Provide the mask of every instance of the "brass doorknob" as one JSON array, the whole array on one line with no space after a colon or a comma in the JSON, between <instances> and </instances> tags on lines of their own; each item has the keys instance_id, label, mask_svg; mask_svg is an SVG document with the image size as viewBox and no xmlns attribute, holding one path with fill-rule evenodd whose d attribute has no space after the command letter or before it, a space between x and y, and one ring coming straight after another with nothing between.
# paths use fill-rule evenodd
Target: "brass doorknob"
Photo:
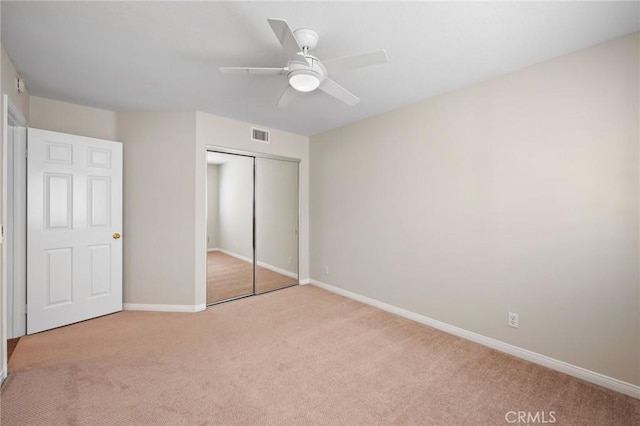
<instances>
[{"instance_id":1,"label":"brass doorknob","mask_svg":"<svg viewBox=\"0 0 640 426\"><path fill-rule=\"evenodd\" d=\"M120 238L120 234L118 233L114 233L113 235L113 239L118 239Z\"/></svg>"}]
</instances>

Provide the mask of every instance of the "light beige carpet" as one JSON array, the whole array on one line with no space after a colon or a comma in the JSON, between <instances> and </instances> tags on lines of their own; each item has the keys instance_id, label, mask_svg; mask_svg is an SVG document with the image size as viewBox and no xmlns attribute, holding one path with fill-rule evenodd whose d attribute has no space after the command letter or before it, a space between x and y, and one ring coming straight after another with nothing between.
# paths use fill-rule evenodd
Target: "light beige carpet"
<instances>
[{"instance_id":1,"label":"light beige carpet","mask_svg":"<svg viewBox=\"0 0 640 426\"><path fill-rule=\"evenodd\" d=\"M253 265L249 263L219 251L208 252L207 261L207 304L213 303L237 297L253 294ZM256 293L262 293L297 284L297 279L291 278L263 267L257 266L256 271Z\"/></svg>"},{"instance_id":2,"label":"light beige carpet","mask_svg":"<svg viewBox=\"0 0 640 426\"><path fill-rule=\"evenodd\" d=\"M253 294L253 265L249 263L219 251L216 251L207 253L207 302L208 304L236 297Z\"/></svg>"},{"instance_id":3,"label":"light beige carpet","mask_svg":"<svg viewBox=\"0 0 640 426\"><path fill-rule=\"evenodd\" d=\"M640 425L640 401L512 357L308 285L300 286L215 306L196 314L124 312L22 338L9 364L9 376L1 391L1 425L118 425L257 424L310 425L483 425L506 424L505 415L511 411L546 412L553 412L558 425Z\"/></svg>"},{"instance_id":4,"label":"light beige carpet","mask_svg":"<svg viewBox=\"0 0 640 426\"><path fill-rule=\"evenodd\" d=\"M260 294L286 287L298 284L297 278L292 278L263 267L259 266L256 269L256 293Z\"/></svg>"}]
</instances>

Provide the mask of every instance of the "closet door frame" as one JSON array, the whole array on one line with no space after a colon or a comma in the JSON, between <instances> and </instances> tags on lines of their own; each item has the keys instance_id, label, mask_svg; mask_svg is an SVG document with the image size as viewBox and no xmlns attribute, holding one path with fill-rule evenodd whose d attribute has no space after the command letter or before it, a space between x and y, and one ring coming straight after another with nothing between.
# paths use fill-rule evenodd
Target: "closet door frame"
<instances>
[{"instance_id":1,"label":"closet door frame","mask_svg":"<svg viewBox=\"0 0 640 426\"><path fill-rule=\"evenodd\" d=\"M254 158L253 169L253 178L252 239L253 277L253 294L231 299L223 300L206 305L210 306L232 300L256 295L256 271L257 267L256 220L256 172L257 158L269 159L294 163L298 164L298 184L296 225L298 242L297 247L297 285L300 285L300 213L301 187L300 164L301 160L296 158L264 153L241 150L213 145L206 145L206 152L212 152L250 157Z\"/></svg>"}]
</instances>

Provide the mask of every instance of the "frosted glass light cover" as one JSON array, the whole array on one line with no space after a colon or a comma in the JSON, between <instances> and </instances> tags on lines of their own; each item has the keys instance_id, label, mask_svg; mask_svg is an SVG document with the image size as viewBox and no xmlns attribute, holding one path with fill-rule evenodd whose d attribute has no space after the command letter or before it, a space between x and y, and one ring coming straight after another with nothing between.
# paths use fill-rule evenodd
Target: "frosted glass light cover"
<instances>
[{"instance_id":1,"label":"frosted glass light cover","mask_svg":"<svg viewBox=\"0 0 640 426\"><path fill-rule=\"evenodd\" d=\"M309 92L317 89L320 84L319 78L312 74L302 73L296 73L289 78L289 82L292 87L297 90L301 92Z\"/></svg>"}]
</instances>

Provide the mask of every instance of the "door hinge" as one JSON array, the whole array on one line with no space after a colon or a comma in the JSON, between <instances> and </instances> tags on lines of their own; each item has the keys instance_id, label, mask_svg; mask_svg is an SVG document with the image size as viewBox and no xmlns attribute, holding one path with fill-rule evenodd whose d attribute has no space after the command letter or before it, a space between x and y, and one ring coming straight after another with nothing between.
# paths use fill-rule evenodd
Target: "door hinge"
<instances>
[{"instance_id":1,"label":"door hinge","mask_svg":"<svg viewBox=\"0 0 640 426\"><path fill-rule=\"evenodd\" d=\"M28 158L28 149L25 148L25 158Z\"/></svg>"},{"instance_id":2,"label":"door hinge","mask_svg":"<svg viewBox=\"0 0 640 426\"><path fill-rule=\"evenodd\" d=\"M2 224L0 224L0 244L3 244L4 240L4 225Z\"/></svg>"},{"instance_id":3,"label":"door hinge","mask_svg":"<svg viewBox=\"0 0 640 426\"><path fill-rule=\"evenodd\" d=\"M26 303L24 306L24 310L23 314L26 315L27 315L28 310L28 306Z\"/></svg>"}]
</instances>

